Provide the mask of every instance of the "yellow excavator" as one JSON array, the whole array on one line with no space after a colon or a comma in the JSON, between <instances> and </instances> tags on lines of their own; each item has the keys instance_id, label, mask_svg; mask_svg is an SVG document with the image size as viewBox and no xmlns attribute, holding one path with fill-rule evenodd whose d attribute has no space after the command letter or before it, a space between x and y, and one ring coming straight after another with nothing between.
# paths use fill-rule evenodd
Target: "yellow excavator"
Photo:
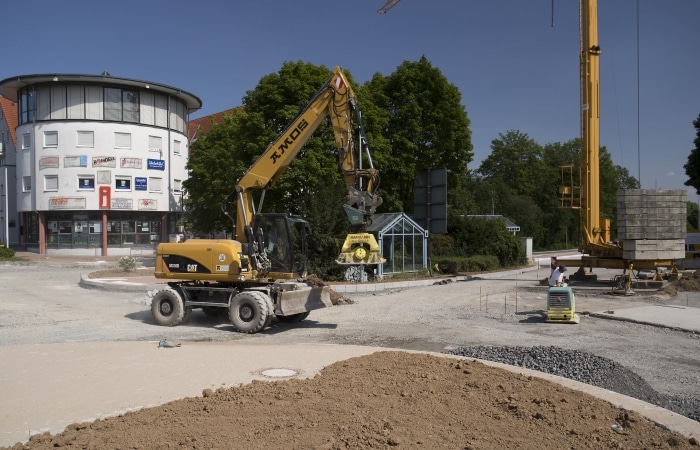
<instances>
[{"instance_id":1,"label":"yellow excavator","mask_svg":"<svg viewBox=\"0 0 700 450\"><path fill-rule=\"evenodd\" d=\"M284 322L297 322L305 319L311 310L331 306L330 291L327 286L313 286L306 280L307 272L306 240L311 228L303 218L285 213L262 212L265 192L272 188L324 120L329 117L334 132L340 168L346 185L347 193L343 207L351 223L359 232L348 235L336 261L340 264L355 265L382 264L385 260L373 235L362 231L382 201L376 192L380 181L378 172L374 167L353 91L341 68L336 67L333 74L279 136L237 182L234 190L222 204L222 210L235 224L235 239L191 239L181 243L160 243L156 251L155 278L176 280L168 283L168 288L157 292L152 299L151 309L155 322L166 327L183 323L194 308L200 308L208 315L227 313L237 332L256 333L270 325L273 316ZM253 193L259 194L256 204Z\"/></svg>"}]
</instances>

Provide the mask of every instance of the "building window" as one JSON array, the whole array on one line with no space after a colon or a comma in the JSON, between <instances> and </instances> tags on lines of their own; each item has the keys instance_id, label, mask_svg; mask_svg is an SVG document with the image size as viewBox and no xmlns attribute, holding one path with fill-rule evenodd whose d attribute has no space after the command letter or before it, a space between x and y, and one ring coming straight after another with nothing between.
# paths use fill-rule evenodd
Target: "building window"
<instances>
[{"instance_id":1,"label":"building window","mask_svg":"<svg viewBox=\"0 0 700 450\"><path fill-rule=\"evenodd\" d=\"M23 192L31 192L32 179L31 176L24 176L22 180L23 180L22 189L23 187Z\"/></svg>"},{"instance_id":2,"label":"building window","mask_svg":"<svg viewBox=\"0 0 700 450\"><path fill-rule=\"evenodd\" d=\"M174 193L181 193L182 185L182 181L177 179L174 179L173 185L173 189Z\"/></svg>"},{"instance_id":3,"label":"building window","mask_svg":"<svg viewBox=\"0 0 700 450\"><path fill-rule=\"evenodd\" d=\"M112 88L104 88L104 114L105 120L121 121L121 90Z\"/></svg>"},{"instance_id":4,"label":"building window","mask_svg":"<svg viewBox=\"0 0 700 450\"><path fill-rule=\"evenodd\" d=\"M104 114L105 120L120 121L138 123L140 115L140 109L139 92L136 90L124 90L116 88L104 88Z\"/></svg>"},{"instance_id":5,"label":"building window","mask_svg":"<svg viewBox=\"0 0 700 450\"><path fill-rule=\"evenodd\" d=\"M67 118L66 99L66 86L50 86L50 102L51 120L63 120Z\"/></svg>"},{"instance_id":6,"label":"building window","mask_svg":"<svg viewBox=\"0 0 700 450\"><path fill-rule=\"evenodd\" d=\"M162 138L158 136L149 136L149 151L156 152L161 152L162 150Z\"/></svg>"},{"instance_id":7,"label":"building window","mask_svg":"<svg viewBox=\"0 0 700 450\"><path fill-rule=\"evenodd\" d=\"M20 121L22 124L34 122L36 118L36 94L32 88L26 88L21 90L20 99Z\"/></svg>"},{"instance_id":8,"label":"building window","mask_svg":"<svg viewBox=\"0 0 700 450\"><path fill-rule=\"evenodd\" d=\"M68 104L67 107L67 119L85 119L85 112L84 89L84 85L69 85L67 93Z\"/></svg>"},{"instance_id":9,"label":"building window","mask_svg":"<svg viewBox=\"0 0 700 450\"><path fill-rule=\"evenodd\" d=\"M173 152L175 155L179 155L181 151L181 141L177 140L174 140L173 147Z\"/></svg>"},{"instance_id":10,"label":"building window","mask_svg":"<svg viewBox=\"0 0 700 450\"><path fill-rule=\"evenodd\" d=\"M97 86L86 86L85 90L86 102L85 107L86 115L86 119L91 120L103 120L103 91L101 87Z\"/></svg>"},{"instance_id":11,"label":"building window","mask_svg":"<svg viewBox=\"0 0 700 450\"><path fill-rule=\"evenodd\" d=\"M30 133L26 133L22 135L22 149L30 149L31 147L31 137Z\"/></svg>"},{"instance_id":12,"label":"building window","mask_svg":"<svg viewBox=\"0 0 700 450\"><path fill-rule=\"evenodd\" d=\"M122 90L123 112L123 121L135 123L139 123L140 109L139 92L135 90Z\"/></svg>"},{"instance_id":13,"label":"building window","mask_svg":"<svg viewBox=\"0 0 700 450\"><path fill-rule=\"evenodd\" d=\"M185 134L186 130L187 107L185 102L170 96L157 94L147 89L123 89L116 87L104 87L93 84L85 85L71 83L66 85L60 80L49 85L28 86L19 90L19 120L21 124L52 120L104 120L131 123L138 123L176 130Z\"/></svg>"},{"instance_id":14,"label":"building window","mask_svg":"<svg viewBox=\"0 0 700 450\"><path fill-rule=\"evenodd\" d=\"M162 192L162 178L158 177L149 177L148 184L149 188L149 192Z\"/></svg>"},{"instance_id":15,"label":"building window","mask_svg":"<svg viewBox=\"0 0 700 450\"><path fill-rule=\"evenodd\" d=\"M127 133L115 132L115 148L131 149L131 134Z\"/></svg>"},{"instance_id":16,"label":"building window","mask_svg":"<svg viewBox=\"0 0 700 450\"><path fill-rule=\"evenodd\" d=\"M77 131L77 147L87 147L94 148L94 131Z\"/></svg>"},{"instance_id":17,"label":"building window","mask_svg":"<svg viewBox=\"0 0 700 450\"><path fill-rule=\"evenodd\" d=\"M131 177L123 176L115 176L115 190L122 191L131 191Z\"/></svg>"},{"instance_id":18,"label":"building window","mask_svg":"<svg viewBox=\"0 0 700 450\"><path fill-rule=\"evenodd\" d=\"M78 189L81 190L94 190L95 188L95 179L94 175L82 175L78 176Z\"/></svg>"},{"instance_id":19,"label":"building window","mask_svg":"<svg viewBox=\"0 0 700 450\"><path fill-rule=\"evenodd\" d=\"M45 175L44 178L44 191L58 191L58 175Z\"/></svg>"},{"instance_id":20,"label":"building window","mask_svg":"<svg viewBox=\"0 0 700 450\"><path fill-rule=\"evenodd\" d=\"M54 148L58 147L58 132L56 131L45 131L44 134L44 148Z\"/></svg>"}]
</instances>

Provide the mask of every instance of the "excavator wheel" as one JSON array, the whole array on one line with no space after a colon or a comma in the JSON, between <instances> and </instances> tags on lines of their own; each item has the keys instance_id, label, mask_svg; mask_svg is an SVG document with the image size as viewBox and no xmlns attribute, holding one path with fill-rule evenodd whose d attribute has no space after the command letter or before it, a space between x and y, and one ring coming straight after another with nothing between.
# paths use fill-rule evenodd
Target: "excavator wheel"
<instances>
[{"instance_id":1,"label":"excavator wheel","mask_svg":"<svg viewBox=\"0 0 700 450\"><path fill-rule=\"evenodd\" d=\"M267 328L271 323L274 315L274 304L272 300L269 296L265 295L265 299L268 307L268 312L267 319L263 327L263 328Z\"/></svg>"},{"instance_id":2,"label":"excavator wheel","mask_svg":"<svg viewBox=\"0 0 700 450\"><path fill-rule=\"evenodd\" d=\"M238 332L252 334L262 330L269 324L270 316L274 313L269 308L271 302L266 294L256 291L245 291L236 295L231 302L229 310L229 319Z\"/></svg>"},{"instance_id":3,"label":"excavator wheel","mask_svg":"<svg viewBox=\"0 0 700 450\"><path fill-rule=\"evenodd\" d=\"M151 307L151 311L154 319L157 324L163 326L175 326L181 324L189 315L191 308L186 308L182 297L175 291L171 289L166 289L157 292L152 301Z\"/></svg>"},{"instance_id":4,"label":"excavator wheel","mask_svg":"<svg viewBox=\"0 0 700 450\"><path fill-rule=\"evenodd\" d=\"M276 315L277 319L281 322L286 323L296 323L300 322L304 320L309 316L310 312L306 311L308 312L299 313L286 316Z\"/></svg>"}]
</instances>

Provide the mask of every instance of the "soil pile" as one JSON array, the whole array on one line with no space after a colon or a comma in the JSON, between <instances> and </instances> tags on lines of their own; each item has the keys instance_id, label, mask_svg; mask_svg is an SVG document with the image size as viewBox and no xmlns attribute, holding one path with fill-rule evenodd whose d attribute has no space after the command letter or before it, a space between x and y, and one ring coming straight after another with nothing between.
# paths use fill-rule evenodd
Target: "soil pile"
<instances>
[{"instance_id":1,"label":"soil pile","mask_svg":"<svg viewBox=\"0 0 700 450\"><path fill-rule=\"evenodd\" d=\"M663 293L671 297L676 295L680 292L700 292L700 271L695 271L691 274L685 274L677 280L670 283L665 287L663 289Z\"/></svg>"},{"instance_id":2,"label":"soil pile","mask_svg":"<svg viewBox=\"0 0 700 450\"><path fill-rule=\"evenodd\" d=\"M467 449L540 448L697 448L697 441L662 429L633 412L621 410L606 402L546 381L487 366L475 361L401 352L387 351L335 363L311 379L253 383L235 388L203 391L203 397L189 398L95 422L71 425L60 435L43 434L32 437L26 445L17 444L12 449L99 448L179 448L202 449L227 448L263 449L392 449L396 448Z\"/></svg>"}]
</instances>

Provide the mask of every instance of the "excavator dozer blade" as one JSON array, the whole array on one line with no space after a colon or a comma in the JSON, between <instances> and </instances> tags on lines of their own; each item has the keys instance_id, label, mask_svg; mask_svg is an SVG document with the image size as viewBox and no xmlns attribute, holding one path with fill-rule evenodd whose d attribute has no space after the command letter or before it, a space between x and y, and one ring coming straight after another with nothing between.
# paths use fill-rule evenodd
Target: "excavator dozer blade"
<instances>
[{"instance_id":1,"label":"excavator dozer blade","mask_svg":"<svg viewBox=\"0 0 700 450\"><path fill-rule=\"evenodd\" d=\"M275 310L275 314L285 316L302 313L326 307L333 306L330 295L330 288L327 286L313 287L305 289L285 291L280 294L281 298Z\"/></svg>"},{"instance_id":2,"label":"excavator dozer blade","mask_svg":"<svg viewBox=\"0 0 700 450\"><path fill-rule=\"evenodd\" d=\"M374 264L383 264L386 260L381 254L379 246L373 235L369 233L356 233L347 235L340 254L336 260L337 264L351 265Z\"/></svg>"}]
</instances>

